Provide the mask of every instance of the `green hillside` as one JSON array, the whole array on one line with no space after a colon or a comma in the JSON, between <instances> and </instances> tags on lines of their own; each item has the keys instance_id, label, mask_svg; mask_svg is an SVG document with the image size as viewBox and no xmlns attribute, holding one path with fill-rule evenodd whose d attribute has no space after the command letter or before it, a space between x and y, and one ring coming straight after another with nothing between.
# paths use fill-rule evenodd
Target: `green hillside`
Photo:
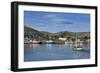
<instances>
[{"instance_id":1,"label":"green hillside","mask_svg":"<svg viewBox=\"0 0 100 73\"><path fill-rule=\"evenodd\" d=\"M25 26L24 27L24 35L36 35L42 38L42 39L49 40L50 39L54 40L58 40L59 37L61 37L69 39L75 39L76 37L82 39L86 38L90 38L90 32L72 32L64 31L55 33L51 33L46 31L39 31L29 27Z\"/></svg>"}]
</instances>

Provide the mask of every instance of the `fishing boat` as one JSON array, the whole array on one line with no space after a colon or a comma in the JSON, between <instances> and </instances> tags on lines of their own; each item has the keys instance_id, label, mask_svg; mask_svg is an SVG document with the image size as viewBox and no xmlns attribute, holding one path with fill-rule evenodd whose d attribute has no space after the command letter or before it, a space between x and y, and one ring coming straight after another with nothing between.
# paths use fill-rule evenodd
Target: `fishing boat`
<instances>
[{"instance_id":1,"label":"fishing boat","mask_svg":"<svg viewBox=\"0 0 100 73\"><path fill-rule=\"evenodd\" d=\"M39 36L35 35L24 35L24 44L40 44L41 42Z\"/></svg>"},{"instance_id":2,"label":"fishing boat","mask_svg":"<svg viewBox=\"0 0 100 73\"><path fill-rule=\"evenodd\" d=\"M79 51L83 50L83 45L82 41L79 41L81 40L77 38L77 33L76 35L76 40L74 44L74 50Z\"/></svg>"},{"instance_id":3,"label":"fishing boat","mask_svg":"<svg viewBox=\"0 0 100 73\"><path fill-rule=\"evenodd\" d=\"M83 50L83 46L82 48L83 45L81 41L76 41L74 44L74 50L78 51Z\"/></svg>"},{"instance_id":4,"label":"fishing boat","mask_svg":"<svg viewBox=\"0 0 100 73\"><path fill-rule=\"evenodd\" d=\"M46 41L46 44L54 44L54 41L50 40Z\"/></svg>"},{"instance_id":5,"label":"fishing boat","mask_svg":"<svg viewBox=\"0 0 100 73\"><path fill-rule=\"evenodd\" d=\"M40 44L41 42L42 41L34 40L30 40L29 43L32 44Z\"/></svg>"}]
</instances>

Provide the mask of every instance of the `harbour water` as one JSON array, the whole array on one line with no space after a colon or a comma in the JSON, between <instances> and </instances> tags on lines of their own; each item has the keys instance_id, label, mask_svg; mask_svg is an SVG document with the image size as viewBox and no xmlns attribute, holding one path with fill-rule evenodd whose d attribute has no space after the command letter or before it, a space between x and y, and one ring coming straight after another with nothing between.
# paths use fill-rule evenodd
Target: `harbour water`
<instances>
[{"instance_id":1,"label":"harbour water","mask_svg":"<svg viewBox=\"0 0 100 73\"><path fill-rule=\"evenodd\" d=\"M89 59L90 57L90 47L89 42L88 44L84 44L83 49L82 51L75 51L73 47L73 44L24 44L24 60L25 62L38 61L43 61L58 60L66 60L81 59Z\"/></svg>"}]
</instances>

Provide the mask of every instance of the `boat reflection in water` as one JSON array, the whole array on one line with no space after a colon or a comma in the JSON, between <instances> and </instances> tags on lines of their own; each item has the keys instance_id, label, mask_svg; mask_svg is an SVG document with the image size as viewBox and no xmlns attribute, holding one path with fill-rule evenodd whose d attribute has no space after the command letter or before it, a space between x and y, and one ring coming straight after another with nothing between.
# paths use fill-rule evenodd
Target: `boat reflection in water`
<instances>
[{"instance_id":1,"label":"boat reflection in water","mask_svg":"<svg viewBox=\"0 0 100 73\"><path fill-rule=\"evenodd\" d=\"M90 43L84 45L83 43L82 48L85 50L81 51L77 51L73 50L73 44L24 44L24 60L25 62L36 61L42 61L57 60L66 60L81 59L89 59L90 57Z\"/></svg>"}]
</instances>

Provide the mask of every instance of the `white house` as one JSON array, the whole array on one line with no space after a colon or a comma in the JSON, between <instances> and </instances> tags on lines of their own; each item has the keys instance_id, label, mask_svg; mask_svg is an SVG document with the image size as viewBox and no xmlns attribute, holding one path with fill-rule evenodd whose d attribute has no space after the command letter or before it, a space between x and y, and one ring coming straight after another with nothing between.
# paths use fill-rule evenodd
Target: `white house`
<instances>
[{"instance_id":1,"label":"white house","mask_svg":"<svg viewBox=\"0 0 100 73\"><path fill-rule=\"evenodd\" d=\"M59 40L64 41L66 41L68 39L60 37L59 36Z\"/></svg>"}]
</instances>

